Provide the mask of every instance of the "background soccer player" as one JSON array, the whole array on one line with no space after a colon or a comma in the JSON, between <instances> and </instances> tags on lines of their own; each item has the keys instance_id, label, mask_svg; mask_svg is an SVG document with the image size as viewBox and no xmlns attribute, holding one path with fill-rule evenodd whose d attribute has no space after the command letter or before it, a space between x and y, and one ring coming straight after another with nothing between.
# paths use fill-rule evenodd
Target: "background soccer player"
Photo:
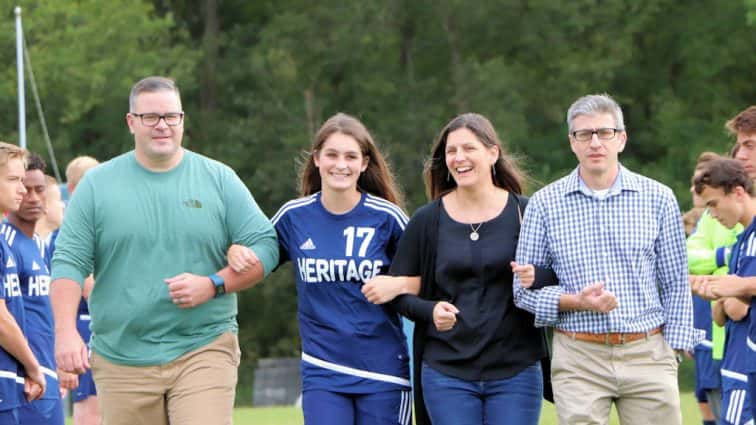
<instances>
[{"instance_id":1,"label":"background soccer player","mask_svg":"<svg viewBox=\"0 0 756 425\"><path fill-rule=\"evenodd\" d=\"M24 402L16 380L24 376L24 391L29 401L37 399L45 393L46 379L21 329L24 322L24 305L16 266L17 262L4 238L0 238L0 271L3 281L0 305L0 423L12 425L18 424L18 409ZM18 210L26 191L23 182L25 174L25 150L0 141L0 213Z\"/></svg>"},{"instance_id":2,"label":"background soccer player","mask_svg":"<svg viewBox=\"0 0 756 425\"><path fill-rule=\"evenodd\" d=\"M101 421L96 388L92 375L92 371L88 369L85 373L78 376L78 382L71 388L73 396L73 425L99 425ZM66 180L68 192L71 197L77 186L87 171L99 165L99 161L89 156L80 156L71 160L66 168ZM90 317L87 300L94 283L94 278L90 275L85 281L83 295L79 302L76 324L77 330L83 341L89 346L91 337L90 322ZM51 235L46 256L46 260L50 263L55 247L55 240L59 231L55 230Z\"/></svg>"},{"instance_id":3,"label":"background soccer player","mask_svg":"<svg viewBox=\"0 0 756 425\"><path fill-rule=\"evenodd\" d=\"M27 160L26 172L23 181L26 191L18 209L9 211L8 222L0 225L0 231L16 258L21 290L24 302L25 321L24 332L46 378L47 387L45 392L40 399L23 405L19 410L19 419L21 424L60 425L64 423L63 406L59 388L54 355L54 326L49 296L50 274L34 232L37 221L43 218L45 213L47 184L44 172L45 164L37 154L29 153Z\"/></svg>"},{"instance_id":4,"label":"background soccer player","mask_svg":"<svg viewBox=\"0 0 756 425\"><path fill-rule=\"evenodd\" d=\"M743 277L756 276L756 242L754 238L756 227L753 222L756 211L753 183L742 164L735 160L722 159L710 162L694 177L693 183L696 192L708 208L711 215L726 227L731 228L738 223L744 226L744 230L733 247L729 265L729 274ZM722 361L722 382L723 400L721 424L746 424L751 420L750 401L753 396L749 390L748 359L750 352L748 347L749 303L734 297L722 297L714 304L713 313L715 320L722 322L727 318L727 333L724 357Z\"/></svg>"}]
</instances>

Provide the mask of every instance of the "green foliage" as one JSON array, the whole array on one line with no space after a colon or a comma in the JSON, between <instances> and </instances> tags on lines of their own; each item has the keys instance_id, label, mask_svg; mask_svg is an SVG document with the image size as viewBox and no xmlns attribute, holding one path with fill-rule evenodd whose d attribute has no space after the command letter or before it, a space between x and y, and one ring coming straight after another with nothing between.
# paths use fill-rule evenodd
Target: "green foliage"
<instances>
[{"instance_id":1,"label":"green foliage","mask_svg":"<svg viewBox=\"0 0 756 425\"><path fill-rule=\"evenodd\" d=\"M94 0L61 1L39 0L21 3L25 37L51 136L59 159L66 161L79 154L89 154L105 159L127 150L132 143L123 119L128 109L128 91L137 79L150 74L167 74L191 82L190 72L196 59L189 46L189 40L174 28L171 16L157 17L150 2L116 0L105 2ZM7 65L0 69L0 95L9 100L17 98L14 37L6 37L0 44L0 60ZM40 133L39 121L32 107L31 93L27 85L27 121L29 125L28 148L38 152L46 152ZM16 103L8 101L0 106L2 128L17 128ZM0 10L9 11L0 27L5 34L15 34L12 13L14 1L0 1ZM16 132L8 132L2 137L13 142L18 137Z\"/></svg>"},{"instance_id":2,"label":"green foliage","mask_svg":"<svg viewBox=\"0 0 756 425\"><path fill-rule=\"evenodd\" d=\"M181 84L186 118L186 146L230 164L244 180L265 212L271 216L283 202L297 196L297 164L320 123L339 110L361 117L389 159L406 194L409 213L426 201L420 172L436 133L458 112L477 111L491 118L506 146L534 177L530 192L576 167L566 136L565 110L579 95L608 91L623 105L630 140L621 160L629 167L673 187L683 207L690 206L687 189L694 160L704 150L727 152L732 141L723 130L723 122L756 100L756 87L753 83L756 1L728 2L701 0L694 5L670 0L494 0L482 3L453 0L388 0L381 2L357 2L285 0L271 1L144 0L76 1L32 0L22 2L26 39L60 165L77 154L89 154L105 160L133 146L123 121L130 85L148 74L168 74ZM296 295L291 269L284 268L240 296L239 317L244 358L241 380L247 382L258 357L298 354ZM0 40L0 93L7 101L0 106L3 140L16 140L15 54L13 37ZM38 121L29 102L29 147L44 153ZM0 10L6 11L0 30L13 35L12 1L0 0Z\"/></svg>"},{"instance_id":3,"label":"green foliage","mask_svg":"<svg viewBox=\"0 0 756 425\"><path fill-rule=\"evenodd\" d=\"M747 21L749 25L753 25L756 24L756 0L744 0L744 3L747 10Z\"/></svg>"}]
</instances>

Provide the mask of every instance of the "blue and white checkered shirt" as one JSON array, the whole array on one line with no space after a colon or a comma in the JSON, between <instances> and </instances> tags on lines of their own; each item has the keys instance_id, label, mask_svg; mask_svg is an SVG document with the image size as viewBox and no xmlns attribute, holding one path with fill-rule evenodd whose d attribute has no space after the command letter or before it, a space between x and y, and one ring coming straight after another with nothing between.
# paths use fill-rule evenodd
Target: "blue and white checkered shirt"
<instances>
[{"instance_id":1,"label":"blue and white checkered shirt","mask_svg":"<svg viewBox=\"0 0 756 425\"><path fill-rule=\"evenodd\" d=\"M688 282L686 250L683 227L677 203L671 190L658 182L632 172L620 166L618 177L605 196L597 196L583 182L577 169L570 174L536 192L530 200L523 221L516 257L518 263L552 267L559 278L559 285L534 290L522 288L517 274L514 280L514 298L516 306L535 314L535 326L554 326L565 331L597 333L614 332L644 332L662 326L665 339L673 349L691 350L705 335L694 328L691 296ZM619 307L608 313L585 311L559 311L560 295L577 293L594 282L604 282L605 288L617 297Z\"/></svg>"}]
</instances>

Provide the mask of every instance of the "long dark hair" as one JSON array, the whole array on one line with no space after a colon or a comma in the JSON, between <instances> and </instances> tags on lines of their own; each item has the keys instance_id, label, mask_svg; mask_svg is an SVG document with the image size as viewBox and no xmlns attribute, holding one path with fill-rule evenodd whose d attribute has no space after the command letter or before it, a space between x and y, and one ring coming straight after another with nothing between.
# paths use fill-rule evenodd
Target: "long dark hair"
<instances>
[{"instance_id":1,"label":"long dark hair","mask_svg":"<svg viewBox=\"0 0 756 425\"><path fill-rule=\"evenodd\" d=\"M463 128L470 130L482 144L488 147L498 146L499 155L493 167L492 178L494 185L517 194L522 194L526 176L518 167L515 160L504 151L502 144L493 126L487 118L479 114L473 113L465 113L454 118L442 129L431 150L431 157L425 162L424 175L427 196L434 201L453 190L457 185L454 179L449 177L449 172L445 158L445 153L448 136L451 132Z\"/></svg>"},{"instance_id":2,"label":"long dark hair","mask_svg":"<svg viewBox=\"0 0 756 425\"><path fill-rule=\"evenodd\" d=\"M362 155L369 159L366 170L360 174L357 184L358 189L387 200L403 208L403 196L396 184L395 179L386 161L376 145L372 137L366 128L358 119L343 113L337 113L326 121L315 135L310 151L305 153L301 174L300 185L300 192L303 197L320 191L322 187L321 177L314 161L314 157L319 151L326 140L334 133L340 133L350 136L355 139L360 148Z\"/></svg>"}]
</instances>

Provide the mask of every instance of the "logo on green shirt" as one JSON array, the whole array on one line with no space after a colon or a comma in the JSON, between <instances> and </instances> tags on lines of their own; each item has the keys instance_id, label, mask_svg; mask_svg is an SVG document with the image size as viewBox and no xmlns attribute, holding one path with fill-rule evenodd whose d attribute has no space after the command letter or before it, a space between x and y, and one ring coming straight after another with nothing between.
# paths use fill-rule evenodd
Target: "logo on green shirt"
<instances>
[{"instance_id":1,"label":"logo on green shirt","mask_svg":"<svg viewBox=\"0 0 756 425\"><path fill-rule=\"evenodd\" d=\"M190 200L186 200L182 203L187 207L192 208L202 208L202 204L199 200L193 199L188 199Z\"/></svg>"}]
</instances>

